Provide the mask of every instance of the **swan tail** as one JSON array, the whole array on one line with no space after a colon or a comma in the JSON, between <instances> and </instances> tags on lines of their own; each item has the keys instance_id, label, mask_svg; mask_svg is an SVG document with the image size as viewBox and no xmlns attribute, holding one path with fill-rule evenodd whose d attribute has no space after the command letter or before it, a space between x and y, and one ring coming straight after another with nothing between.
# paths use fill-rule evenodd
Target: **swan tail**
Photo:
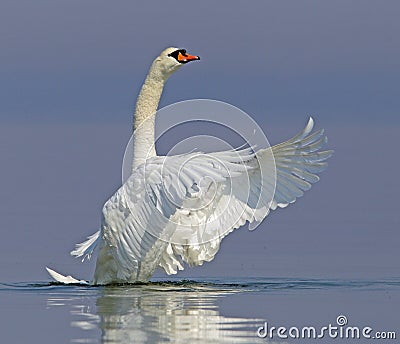
<instances>
[{"instance_id":1,"label":"swan tail","mask_svg":"<svg viewBox=\"0 0 400 344\"><path fill-rule=\"evenodd\" d=\"M62 275L51 269L47 267L46 268L47 271L53 279L57 282L65 284L83 284L87 285L90 283L84 280L78 280L74 278L71 276L66 276Z\"/></svg>"},{"instance_id":2,"label":"swan tail","mask_svg":"<svg viewBox=\"0 0 400 344\"><path fill-rule=\"evenodd\" d=\"M70 252L71 255L77 257L82 257L83 255L82 262L86 259L90 259L92 254L98 243L100 236L100 230L95 233L87 238L87 240L81 243L77 244L76 245L74 250Z\"/></svg>"}]
</instances>

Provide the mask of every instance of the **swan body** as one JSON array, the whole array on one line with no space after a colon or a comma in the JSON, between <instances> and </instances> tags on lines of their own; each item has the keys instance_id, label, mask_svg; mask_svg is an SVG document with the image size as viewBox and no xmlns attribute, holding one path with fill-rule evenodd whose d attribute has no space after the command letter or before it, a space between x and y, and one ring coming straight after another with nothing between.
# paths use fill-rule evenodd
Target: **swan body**
<instances>
[{"instance_id":1,"label":"swan body","mask_svg":"<svg viewBox=\"0 0 400 344\"><path fill-rule=\"evenodd\" d=\"M90 257L97 246L98 252L93 284L102 284L147 281L159 266L168 274L174 274L183 269L183 262L191 266L199 265L212 260L218 251L221 240L232 231L246 223L261 222L272 210L285 207L294 201L319 180L318 173L325 169L332 151L320 151L327 139L322 130L312 132L314 119L310 118L304 130L293 138L275 146L255 152L250 148L204 154L198 152L172 156L157 156L154 146L155 134L155 115L164 86L168 78L185 63L200 59L196 56L188 55L184 49L167 48L154 60L137 99L133 128L134 132L132 173L127 180L103 206L101 229L75 248L70 254L79 257ZM48 269L54 280L63 283L84 283L70 276L64 276Z\"/></svg>"}]
</instances>

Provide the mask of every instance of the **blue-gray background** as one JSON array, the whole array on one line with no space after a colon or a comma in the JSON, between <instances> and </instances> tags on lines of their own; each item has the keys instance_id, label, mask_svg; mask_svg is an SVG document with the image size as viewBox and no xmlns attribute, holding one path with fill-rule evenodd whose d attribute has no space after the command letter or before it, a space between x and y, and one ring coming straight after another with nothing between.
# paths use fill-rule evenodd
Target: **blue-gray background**
<instances>
[{"instance_id":1,"label":"blue-gray background","mask_svg":"<svg viewBox=\"0 0 400 344\"><path fill-rule=\"evenodd\" d=\"M330 139L329 146L336 152L321 180L307 195L286 209L272 213L256 231L238 230L226 237L215 260L200 267L185 270L180 276L249 276L354 277L371 278L399 276L400 243L398 202L399 182L398 139L400 132L400 44L400 3L396 1L254 1L235 3L228 1L142 1L20 1L3 0L0 5L0 181L1 203L0 273L2 281L46 280L45 265L81 278L90 279L94 262L82 264L68 255L73 245L98 229L102 204L120 186L123 151L130 135L132 113L136 96L152 59L166 46L176 45L201 56L202 61L187 66L171 78L167 85L161 105L192 98L207 98L221 100L237 106L251 115L265 131L272 144L288 138L305 125L308 115L313 115L318 127L324 127Z\"/></svg>"}]
</instances>

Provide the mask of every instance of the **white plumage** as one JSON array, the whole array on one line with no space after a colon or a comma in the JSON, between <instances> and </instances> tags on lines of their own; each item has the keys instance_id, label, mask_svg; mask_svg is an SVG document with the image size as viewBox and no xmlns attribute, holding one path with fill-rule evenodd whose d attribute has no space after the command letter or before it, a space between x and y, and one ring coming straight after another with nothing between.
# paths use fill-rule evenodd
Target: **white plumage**
<instances>
[{"instance_id":1,"label":"white plumage","mask_svg":"<svg viewBox=\"0 0 400 344\"><path fill-rule=\"evenodd\" d=\"M326 140L322 130L311 133L314 124L311 118L303 131L291 139L275 146L255 152L250 148L211 153L191 153L175 156L157 156L154 147L154 120L145 121L156 112L164 83L171 74L181 66L179 60L169 55L179 49L167 48L154 62L138 98L135 117L134 158L132 174L121 187L104 205L101 229L75 248L70 254L80 257L90 256L97 245L98 255L93 284L103 284L125 282L147 281L158 267L162 267L168 275L183 269L183 262L189 265L199 265L212 260L218 251L221 240L228 234L248 222L260 222L268 215L269 211L292 203L320 179L316 174L327 166L326 160L332 155L332 151L319 151ZM50 270L53 278L62 283L78 283L82 281L65 277Z\"/></svg>"}]
</instances>

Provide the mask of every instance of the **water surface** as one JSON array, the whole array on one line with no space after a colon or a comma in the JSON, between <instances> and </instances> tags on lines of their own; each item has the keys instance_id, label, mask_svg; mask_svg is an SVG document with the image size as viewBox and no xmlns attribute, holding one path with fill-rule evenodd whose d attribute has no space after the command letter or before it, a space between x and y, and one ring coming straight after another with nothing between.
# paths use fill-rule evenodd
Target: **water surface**
<instances>
[{"instance_id":1,"label":"water surface","mask_svg":"<svg viewBox=\"0 0 400 344\"><path fill-rule=\"evenodd\" d=\"M267 321L272 326L322 326L330 323L334 324L338 315L344 315L353 326L370 326L377 330L399 330L400 279L370 280L322 280L246 278L234 279L208 279L190 280L155 280L146 284L102 286L63 285L51 283L0 283L1 343L225 343L285 342L278 339L257 338L257 329ZM286 342L309 342L311 340L292 339ZM322 340L314 339L314 342L329 342L329 337ZM386 339L387 344L396 341ZM365 342L359 338L358 343Z\"/></svg>"}]
</instances>

